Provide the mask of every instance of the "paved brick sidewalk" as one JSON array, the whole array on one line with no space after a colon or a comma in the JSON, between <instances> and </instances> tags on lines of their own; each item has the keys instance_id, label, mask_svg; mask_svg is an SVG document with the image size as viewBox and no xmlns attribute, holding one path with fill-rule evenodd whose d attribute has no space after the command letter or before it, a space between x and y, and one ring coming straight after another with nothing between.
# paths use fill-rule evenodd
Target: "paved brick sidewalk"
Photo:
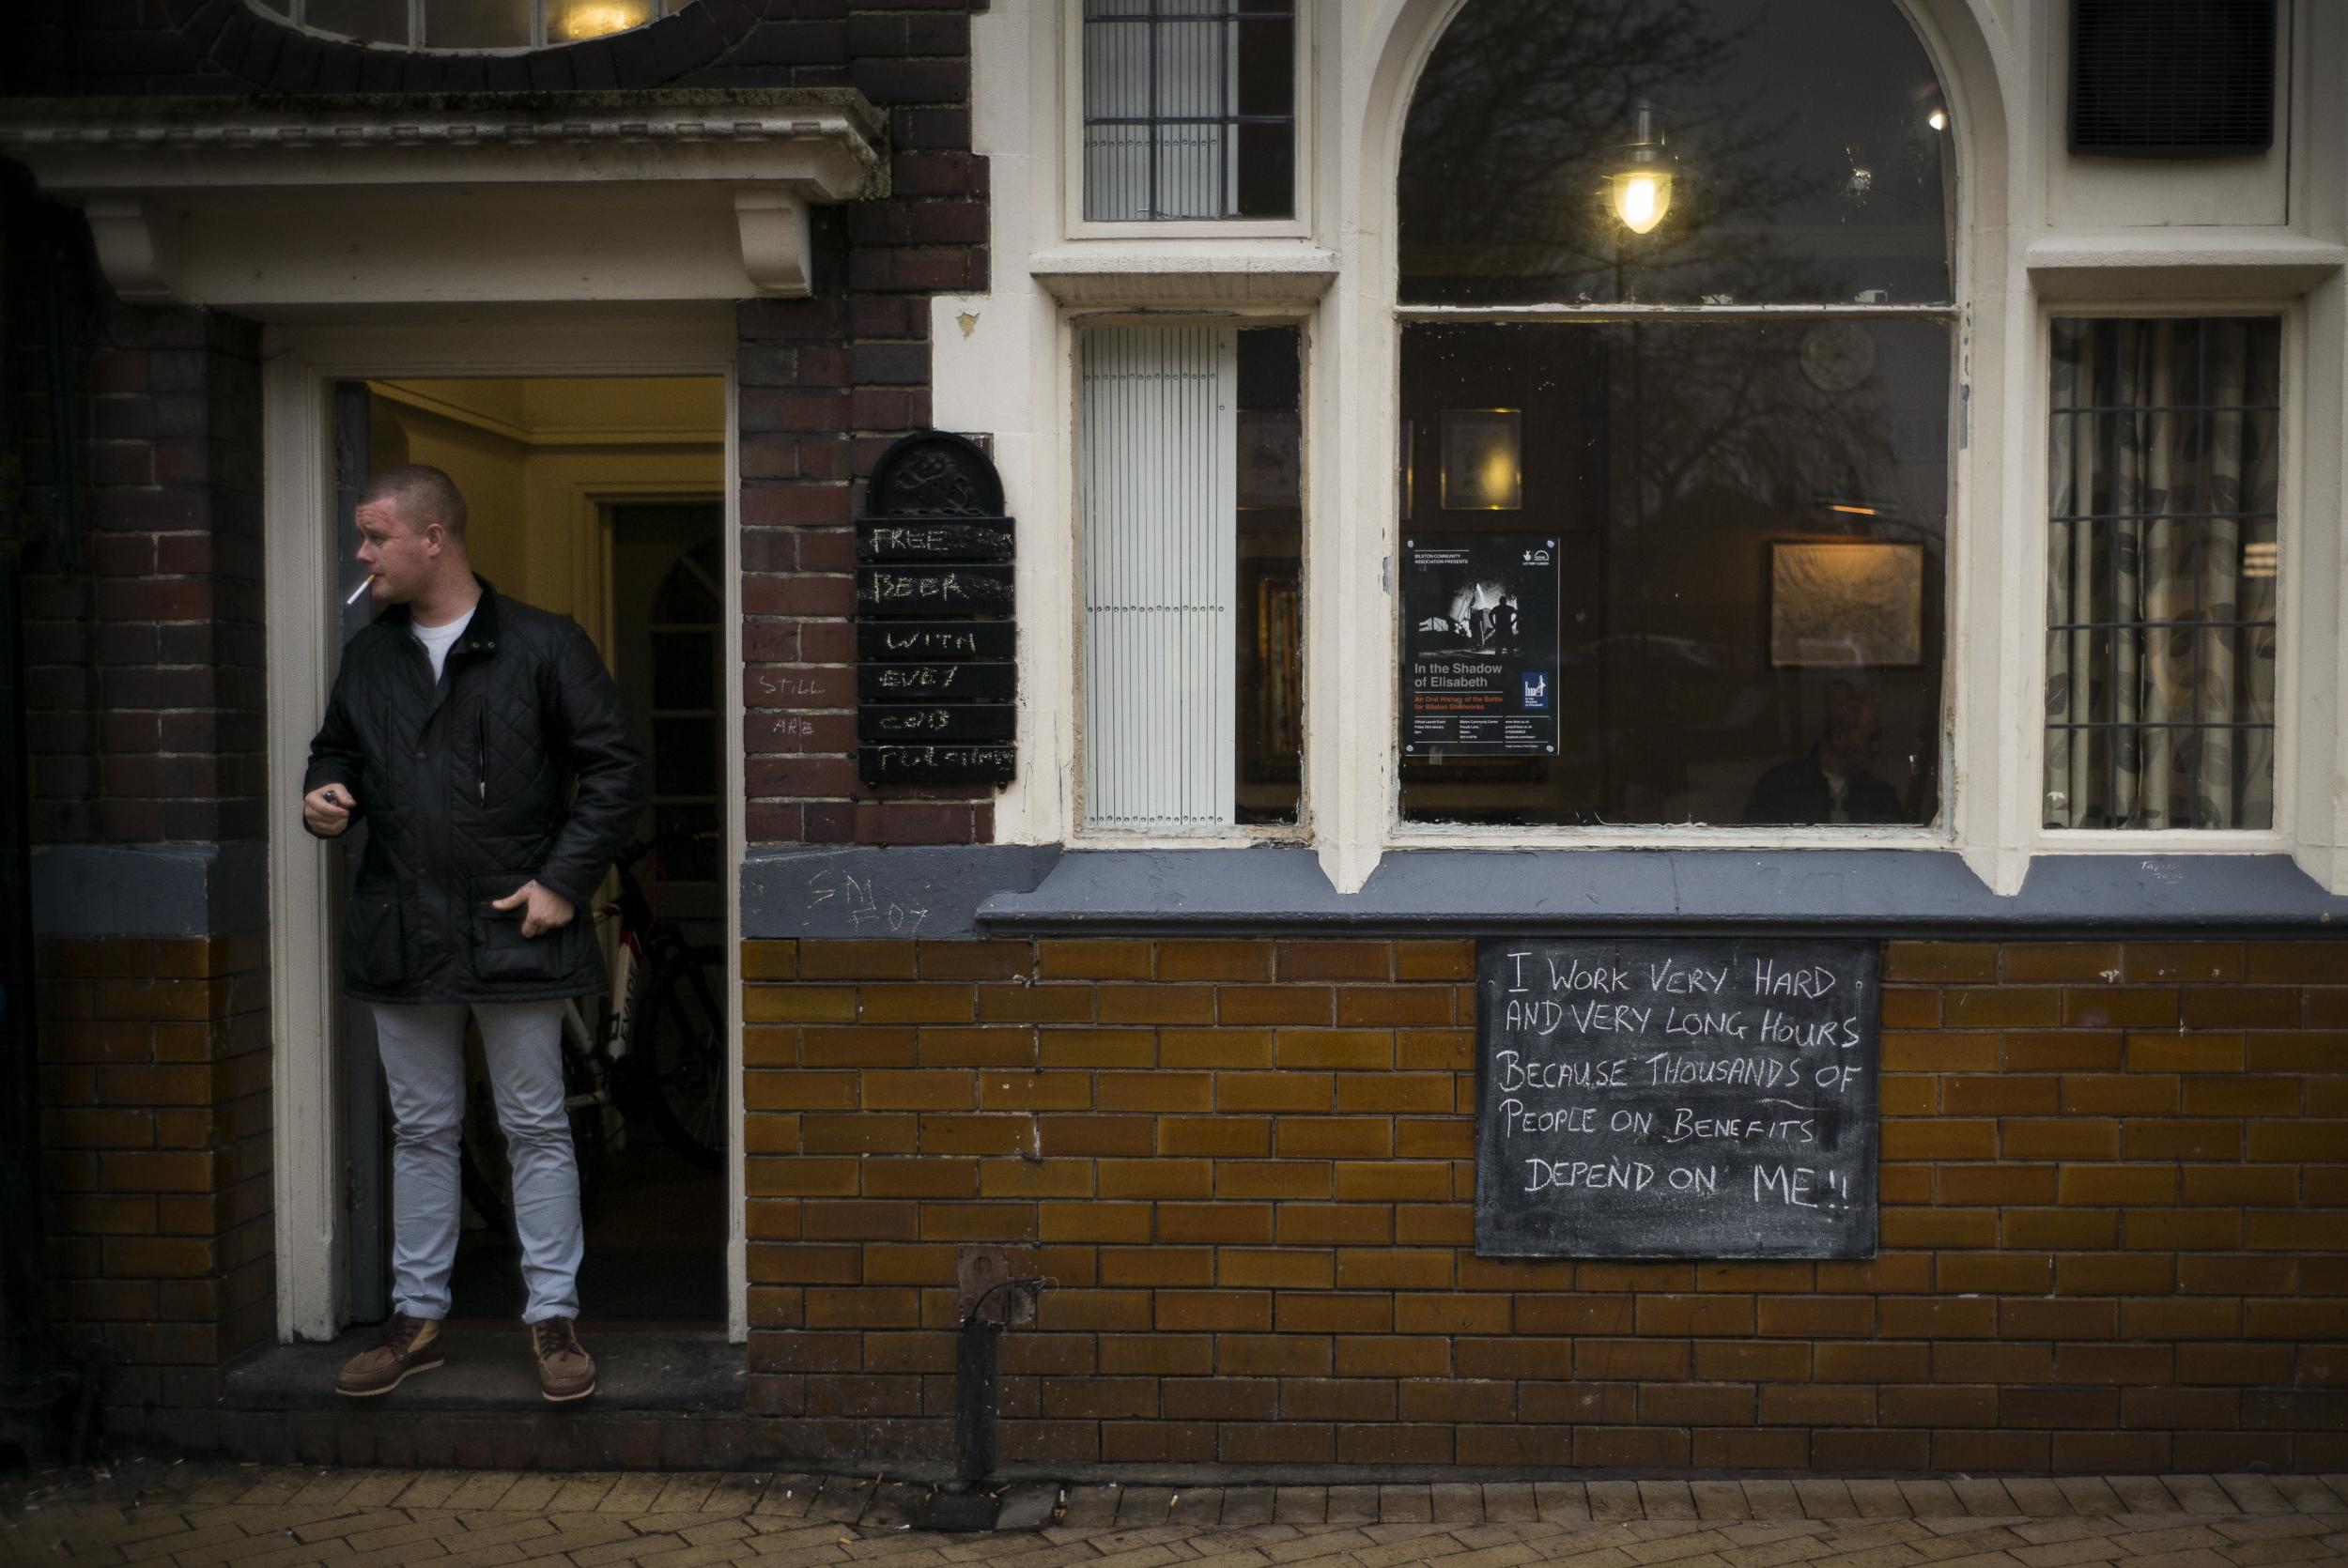
<instances>
[{"instance_id":1,"label":"paved brick sidewalk","mask_svg":"<svg viewBox=\"0 0 2348 1568\"><path fill-rule=\"evenodd\" d=\"M548 1563L885 1563L890 1568L965 1563L1141 1568L1197 1563L1220 1568L1383 1568L1440 1560L1456 1568L1565 1561L1590 1568L1766 1568L1812 1563L1874 1568L1913 1563L2234 1568L2274 1563L2348 1563L2348 1477L2191 1476L1982 1480L1768 1480L1173 1488L1087 1486L1007 1493L1006 1504L1053 1514L1041 1530L944 1535L909 1525L930 1488L850 1479L739 1474L584 1474L245 1468L134 1461L110 1472L58 1474L0 1495L0 1562L51 1564L150 1563L173 1568Z\"/></svg>"}]
</instances>

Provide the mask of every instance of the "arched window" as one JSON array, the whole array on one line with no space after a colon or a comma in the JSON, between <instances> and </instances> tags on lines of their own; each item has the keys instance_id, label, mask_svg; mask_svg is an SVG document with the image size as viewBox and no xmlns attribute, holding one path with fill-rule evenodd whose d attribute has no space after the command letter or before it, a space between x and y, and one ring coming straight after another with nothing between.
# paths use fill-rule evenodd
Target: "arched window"
<instances>
[{"instance_id":1,"label":"arched window","mask_svg":"<svg viewBox=\"0 0 2348 1568\"><path fill-rule=\"evenodd\" d=\"M264 13L312 30L361 41L403 48L451 51L520 50L579 42L640 26L684 8L690 0L254 0Z\"/></svg>"},{"instance_id":2,"label":"arched window","mask_svg":"<svg viewBox=\"0 0 2348 1568\"><path fill-rule=\"evenodd\" d=\"M1919 827L1939 819L1942 796L1944 555L1951 453L1954 180L1948 110L1924 47L1893 0L1469 0L1435 47L1412 100L1398 175L1402 472L1400 811L1406 821L1543 825L1659 824Z\"/></svg>"}]
</instances>

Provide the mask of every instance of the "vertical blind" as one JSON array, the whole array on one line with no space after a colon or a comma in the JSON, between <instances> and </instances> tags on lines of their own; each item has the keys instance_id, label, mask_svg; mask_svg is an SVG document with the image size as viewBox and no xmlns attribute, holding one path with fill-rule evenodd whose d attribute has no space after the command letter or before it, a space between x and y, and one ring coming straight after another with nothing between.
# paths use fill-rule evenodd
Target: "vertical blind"
<instances>
[{"instance_id":1,"label":"vertical blind","mask_svg":"<svg viewBox=\"0 0 2348 1568\"><path fill-rule=\"evenodd\" d=\"M1121 327L1086 330L1080 336L1080 492L1084 620L1084 819L1088 826L1172 834L1219 832L1234 821L1234 683L1237 345L1235 329L1204 327Z\"/></svg>"}]
</instances>

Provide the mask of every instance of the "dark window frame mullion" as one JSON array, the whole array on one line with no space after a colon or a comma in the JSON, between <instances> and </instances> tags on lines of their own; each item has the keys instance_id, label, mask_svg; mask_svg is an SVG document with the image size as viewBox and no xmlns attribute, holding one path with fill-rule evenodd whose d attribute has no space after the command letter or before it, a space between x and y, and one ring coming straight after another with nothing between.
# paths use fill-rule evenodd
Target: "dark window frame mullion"
<instances>
[{"instance_id":1,"label":"dark window frame mullion","mask_svg":"<svg viewBox=\"0 0 2348 1568\"><path fill-rule=\"evenodd\" d=\"M2106 740L2108 788L2103 815L2111 825L2124 827L2130 823L2119 809L2119 734L2116 730ZM2106 550L2110 579L2109 604L2115 618L2127 613L2122 600L2121 549L2117 538L2108 538ZM2109 668L2106 671L2106 688L2115 723L2122 708L2119 683L2121 668L2120 638L2113 638L2109 648ZM2098 463L2108 498L2118 484L2115 464L2117 421L2101 422L2113 432L2105 438L2105 447ZM2122 357L2117 340L2105 346L2111 357L2110 380L2115 389ZM2098 422L2084 414L2091 426L2091 443L2098 431ZM2089 500L2092 509L2097 502L2095 489L2091 484ZM2139 552L2140 569L2142 542L2139 538ZM2094 705L2090 701L2091 718ZM2140 811L2141 791L2138 802Z\"/></svg>"},{"instance_id":2,"label":"dark window frame mullion","mask_svg":"<svg viewBox=\"0 0 2348 1568\"><path fill-rule=\"evenodd\" d=\"M2214 533L2207 520L2186 523L2188 545L2187 558L2192 575L2195 630L2190 634L2192 646L2191 700L2196 720L2206 712L2204 698L2204 638L2198 626L2205 608L2205 582ZM2205 515L2211 503L2211 447L2215 435L2215 415L2209 404L2208 352L2211 324L2205 319L2196 322L2196 392L2201 405L2195 490L2196 506ZM2192 758L2195 785L2191 794L2196 827L2207 826L2199 820L2201 798L2198 787L2202 769L2202 753L2197 745Z\"/></svg>"},{"instance_id":3,"label":"dark window frame mullion","mask_svg":"<svg viewBox=\"0 0 2348 1568\"><path fill-rule=\"evenodd\" d=\"M1147 100L1150 114L1149 160L1145 212L1150 221L1158 221L1163 216L1157 192L1162 125L1159 115L1158 87L1159 78L1159 50L1162 0L1150 0L1149 29Z\"/></svg>"},{"instance_id":4,"label":"dark window frame mullion","mask_svg":"<svg viewBox=\"0 0 2348 1568\"><path fill-rule=\"evenodd\" d=\"M1232 217L1228 174L1231 161L1237 155L1236 128L1229 120L1236 105L1231 90L1232 75L1236 69L1237 23L1218 17L1216 23L1217 43L1217 68L1214 100L1218 108L1220 120L1216 161L1217 219ZM1221 146L1223 135L1231 137L1231 146Z\"/></svg>"}]
</instances>

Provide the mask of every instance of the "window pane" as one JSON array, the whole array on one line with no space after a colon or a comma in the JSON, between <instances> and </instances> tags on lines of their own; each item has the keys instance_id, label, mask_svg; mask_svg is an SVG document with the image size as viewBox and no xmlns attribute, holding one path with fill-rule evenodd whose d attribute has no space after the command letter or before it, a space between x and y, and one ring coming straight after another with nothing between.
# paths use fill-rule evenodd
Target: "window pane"
<instances>
[{"instance_id":1,"label":"window pane","mask_svg":"<svg viewBox=\"0 0 2348 1568\"><path fill-rule=\"evenodd\" d=\"M656 631L651 633L653 706L665 711L690 710L713 711L718 707L719 684L715 634L700 631Z\"/></svg>"},{"instance_id":2,"label":"window pane","mask_svg":"<svg viewBox=\"0 0 2348 1568\"><path fill-rule=\"evenodd\" d=\"M1398 185L1401 296L1407 301L1943 302L1951 298L1947 221L1953 192L1946 113L1929 58L1893 0L1769 5L1769 0L1470 0L1429 57L1406 126ZM1633 233L1617 215L1610 177L1629 171L1640 100L1650 103L1656 171L1670 174L1669 202L1649 232Z\"/></svg>"},{"instance_id":3,"label":"window pane","mask_svg":"<svg viewBox=\"0 0 2348 1568\"><path fill-rule=\"evenodd\" d=\"M532 44L533 0L426 0L425 12L425 46L441 49L475 49L526 47Z\"/></svg>"},{"instance_id":4,"label":"window pane","mask_svg":"<svg viewBox=\"0 0 2348 1568\"><path fill-rule=\"evenodd\" d=\"M1930 823L1939 813L1950 330L1939 321L1841 319L1796 324L1729 321L1502 326L1406 325L1401 384L1414 514L1404 531L1401 804L1406 820L1517 824ZM1506 477L1521 510L1491 512L1487 494L1444 494L1444 422L1495 408L1514 411L1520 437ZM1470 756L1424 742L1475 731L1431 721L1481 702L1494 719L1538 713L1533 746ZM1413 649L1472 660L1489 693L1447 665L1424 689L1411 686ZM1460 577L1413 570L1413 554Z\"/></svg>"},{"instance_id":5,"label":"window pane","mask_svg":"<svg viewBox=\"0 0 2348 1568\"><path fill-rule=\"evenodd\" d=\"M651 726L653 791L657 796L712 796L718 792L719 770L717 724L713 719L685 718L657 718Z\"/></svg>"},{"instance_id":6,"label":"window pane","mask_svg":"<svg viewBox=\"0 0 2348 1568\"><path fill-rule=\"evenodd\" d=\"M307 0L301 17L310 27L356 38L402 45L409 43L407 0Z\"/></svg>"},{"instance_id":7,"label":"window pane","mask_svg":"<svg viewBox=\"0 0 2348 1568\"><path fill-rule=\"evenodd\" d=\"M703 803L661 803L653 807L655 834L665 838L675 835L675 839L666 845L662 857L662 868L668 882L715 881L718 873L718 819L716 806Z\"/></svg>"},{"instance_id":8,"label":"window pane","mask_svg":"<svg viewBox=\"0 0 2348 1568\"><path fill-rule=\"evenodd\" d=\"M2268 828L2273 822L2280 328L2277 318L2058 319L2052 329L2045 823L2057 828Z\"/></svg>"},{"instance_id":9,"label":"window pane","mask_svg":"<svg viewBox=\"0 0 2348 1568\"><path fill-rule=\"evenodd\" d=\"M1085 821L1089 826L1173 834L1219 832L1237 822L1294 821L1302 721L1297 332L1291 328L1135 327L1087 330L1080 338L1080 496L1083 546Z\"/></svg>"},{"instance_id":10,"label":"window pane","mask_svg":"<svg viewBox=\"0 0 2348 1568\"><path fill-rule=\"evenodd\" d=\"M1293 16L1288 5L1260 0L1087 0L1084 24L1084 214L1092 222L1289 216L1293 211Z\"/></svg>"}]
</instances>

